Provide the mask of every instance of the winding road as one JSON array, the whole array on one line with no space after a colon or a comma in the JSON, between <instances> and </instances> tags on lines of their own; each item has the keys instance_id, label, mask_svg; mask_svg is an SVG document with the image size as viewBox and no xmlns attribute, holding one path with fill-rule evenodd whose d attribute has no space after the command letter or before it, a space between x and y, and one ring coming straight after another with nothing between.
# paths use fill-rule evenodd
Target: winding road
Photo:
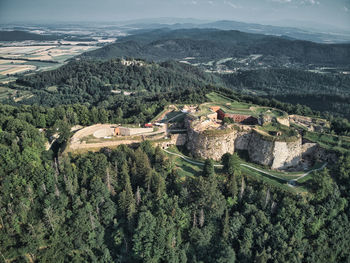
<instances>
[{"instance_id":1,"label":"winding road","mask_svg":"<svg viewBox=\"0 0 350 263\"><path fill-rule=\"evenodd\" d=\"M328 163L326 162L319 168L314 169L307 172L303 174L299 177L295 179L291 179L291 180L279 177L270 173L247 164L240 164L240 165L254 170L259 172L286 182L290 185L294 185L298 180L303 178L309 174L315 171L321 170L325 168ZM204 163L200 162L193 161L187 157L183 155L175 153L172 152L165 149L162 150L166 152L166 153L179 157L188 162L192 164L203 166L204 166ZM214 165L214 167L218 167L222 169L223 165Z\"/></svg>"}]
</instances>

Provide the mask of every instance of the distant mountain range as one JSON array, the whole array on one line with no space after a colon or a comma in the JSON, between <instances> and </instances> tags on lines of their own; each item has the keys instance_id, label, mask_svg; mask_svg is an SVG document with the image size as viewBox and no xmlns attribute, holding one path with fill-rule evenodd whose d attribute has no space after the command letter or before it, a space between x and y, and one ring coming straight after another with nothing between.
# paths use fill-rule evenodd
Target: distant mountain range
<instances>
[{"instance_id":1,"label":"distant mountain range","mask_svg":"<svg viewBox=\"0 0 350 263\"><path fill-rule=\"evenodd\" d=\"M265 25L254 23L247 23L228 20L224 20L212 22L208 22L199 20L175 20L177 19L168 20L164 19L160 20L150 20L130 21L124 24L125 27L129 28L129 32L133 33L133 29L144 30L167 28L172 29L211 28L223 30L237 30L249 33L258 33L267 35L286 36L295 39L311 41L321 43L341 43L350 42L350 31L348 32L341 30L334 29L330 31L328 27L323 29L322 25L318 30L305 27L291 27L279 26Z\"/></svg>"},{"instance_id":2,"label":"distant mountain range","mask_svg":"<svg viewBox=\"0 0 350 263\"><path fill-rule=\"evenodd\" d=\"M106 59L120 57L131 57L159 61L163 61L172 59L179 60L190 57L195 59L199 62L206 62L219 59L231 57L245 57L254 54L260 54L277 58L288 58L291 63L295 63L321 65L333 66L346 65L350 65L350 44L321 44L308 41L295 40L288 37L280 37L257 34L246 33L234 30L200 29L180 29L176 30L164 29L140 31L136 34L121 38L115 43L93 51L82 54L86 57L101 58Z\"/></svg>"}]
</instances>

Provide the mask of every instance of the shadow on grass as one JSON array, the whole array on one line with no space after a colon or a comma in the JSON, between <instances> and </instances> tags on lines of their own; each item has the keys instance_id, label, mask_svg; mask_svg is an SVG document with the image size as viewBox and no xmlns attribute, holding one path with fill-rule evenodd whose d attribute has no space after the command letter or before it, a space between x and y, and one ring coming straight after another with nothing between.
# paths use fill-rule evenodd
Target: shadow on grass
<instances>
[{"instance_id":1,"label":"shadow on grass","mask_svg":"<svg viewBox=\"0 0 350 263\"><path fill-rule=\"evenodd\" d=\"M192 174L196 176L200 175L201 171L198 171L194 169L190 165L184 164L180 166L179 166L184 172Z\"/></svg>"}]
</instances>

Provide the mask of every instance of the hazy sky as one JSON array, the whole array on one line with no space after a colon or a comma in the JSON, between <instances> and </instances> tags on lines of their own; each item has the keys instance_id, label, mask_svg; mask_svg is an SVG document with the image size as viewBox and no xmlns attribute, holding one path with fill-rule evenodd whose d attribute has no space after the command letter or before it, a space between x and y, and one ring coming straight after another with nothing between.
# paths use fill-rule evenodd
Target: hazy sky
<instances>
[{"instance_id":1,"label":"hazy sky","mask_svg":"<svg viewBox=\"0 0 350 263\"><path fill-rule=\"evenodd\" d=\"M350 0L0 0L0 23L25 22L92 21L117 21L144 18L169 17L197 18L206 19L225 19L252 22L267 22L285 20L302 20L325 24L335 25L339 27L350 29Z\"/></svg>"}]
</instances>

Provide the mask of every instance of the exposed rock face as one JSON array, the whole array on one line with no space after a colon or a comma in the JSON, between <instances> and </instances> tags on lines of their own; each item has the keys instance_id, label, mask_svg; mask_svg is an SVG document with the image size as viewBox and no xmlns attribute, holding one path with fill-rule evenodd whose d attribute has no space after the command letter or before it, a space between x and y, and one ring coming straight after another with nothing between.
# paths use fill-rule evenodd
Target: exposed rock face
<instances>
[{"instance_id":1,"label":"exposed rock face","mask_svg":"<svg viewBox=\"0 0 350 263\"><path fill-rule=\"evenodd\" d=\"M250 129L249 131L239 132L237 134L235 142L235 149L238 150L247 150L249 145L249 143L251 139L251 134Z\"/></svg>"},{"instance_id":2,"label":"exposed rock face","mask_svg":"<svg viewBox=\"0 0 350 263\"><path fill-rule=\"evenodd\" d=\"M160 146L161 148L165 149L172 145L181 146L185 145L187 141L188 136L186 135L188 134L172 134L170 138L170 140L165 141L156 143L156 145Z\"/></svg>"},{"instance_id":3,"label":"exposed rock face","mask_svg":"<svg viewBox=\"0 0 350 263\"><path fill-rule=\"evenodd\" d=\"M314 161L328 162L335 163L337 162L338 158L337 154L334 152L327 151L327 150L321 147L316 143L304 143L302 146L302 158L305 159L310 159Z\"/></svg>"},{"instance_id":4,"label":"exposed rock face","mask_svg":"<svg viewBox=\"0 0 350 263\"><path fill-rule=\"evenodd\" d=\"M204 158L204 159L209 158L216 160L220 160L223 154L228 153L234 153L235 150L247 150L251 161L263 165L269 166L274 169L284 169L298 165L302 159L302 141L301 137L292 142L273 141L265 139L262 135L249 129L238 131L233 129L224 134L212 135L208 135L204 132L195 130L188 126L188 142L187 147L195 157Z\"/></svg>"},{"instance_id":5,"label":"exposed rock face","mask_svg":"<svg viewBox=\"0 0 350 263\"><path fill-rule=\"evenodd\" d=\"M274 147L273 155L274 159L271 168L276 169L285 169L296 166L300 163L302 159L301 146L302 141L301 136L297 141L293 142L275 142Z\"/></svg>"},{"instance_id":6,"label":"exposed rock face","mask_svg":"<svg viewBox=\"0 0 350 263\"><path fill-rule=\"evenodd\" d=\"M278 117L277 119L276 117L277 122L281 124L282 125L288 126L289 127L290 125L289 118Z\"/></svg>"},{"instance_id":7,"label":"exposed rock face","mask_svg":"<svg viewBox=\"0 0 350 263\"><path fill-rule=\"evenodd\" d=\"M234 148L236 135L235 129L230 132L216 136L209 136L202 132L196 131L192 129L188 129L188 142L187 146L194 156L197 157L206 159L209 158L216 160L220 160L223 154L227 153L227 152L232 154L234 152Z\"/></svg>"},{"instance_id":8,"label":"exposed rock face","mask_svg":"<svg viewBox=\"0 0 350 263\"><path fill-rule=\"evenodd\" d=\"M269 166L274 169L285 169L290 167L297 166L301 162L302 152L302 140L300 136L296 141L290 142L278 141L274 141L266 140L263 136L256 132L252 132L248 147L249 158L254 162L263 165Z\"/></svg>"},{"instance_id":9,"label":"exposed rock face","mask_svg":"<svg viewBox=\"0 0 350 263\"><path fill-rule=\"evenodd\" d=\"M274 142L265 140L264 141L262 135L255 133L255 132L251 134L251 139L249 142L247 150L248 150L249 158L254 162L263 165L271 166L274 158L272 154L274 149Z\"/></svg>"},{"instance_id":10,"label":"exposed rock face","mask_svg":"<svg viewBox=\"0 0 350 263\"><path fill-rule=\"evenodd\" d=\"M302 143L302 137L298 136L292 141L281 141L270 139L251 128L227 129L222 133L208 133L194 129L187 124L188 134L188 140L187 147L195 157L204 159L209 158L216 160L220 160L225 153L233 153L237 150L247 150L251 161L261 165L265 165L275 169L287 169L299 166L304 158L322 161L336 161L336 155L329 152L315 143Z\"/></svg>"}]
</instances>

